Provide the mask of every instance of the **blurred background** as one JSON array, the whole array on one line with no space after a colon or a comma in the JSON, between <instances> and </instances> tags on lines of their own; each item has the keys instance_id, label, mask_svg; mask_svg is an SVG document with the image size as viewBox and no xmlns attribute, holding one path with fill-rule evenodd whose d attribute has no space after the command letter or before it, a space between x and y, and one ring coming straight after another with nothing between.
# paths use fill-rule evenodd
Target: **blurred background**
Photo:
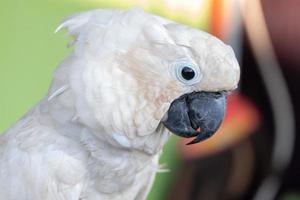
<instances>
[{"instance_id":1,"label":"blurred background","mask_svg":"<svg viewBox=\"0 0 300 200\"><path fill-rule=\"evenodd\" d=\"M242 75L239 89L229 97L226 118L217 134L210 139L198 145L186 146L186 141L172 136L165 148L160 162L171 171L158 174L148 200L194 200L247 199L266 200L270 199L293 200L300 199L300 148L296 148L300 141L298 136L300 115L300 92L299 88L300 78L300 0L248 0L108 0L1 0L0 5L0 22L1 26L0 41L0 133L9 127L45 95L51 80L52 73L59 63L72 50L65 47L70 39L63 33L54 34L55 29L63 18L74 13L97 8L129 8L137 5L148 11L206 31L220 38L226 43L232 45L238 58L242 71Z\"/></svg>"}]
</instances>

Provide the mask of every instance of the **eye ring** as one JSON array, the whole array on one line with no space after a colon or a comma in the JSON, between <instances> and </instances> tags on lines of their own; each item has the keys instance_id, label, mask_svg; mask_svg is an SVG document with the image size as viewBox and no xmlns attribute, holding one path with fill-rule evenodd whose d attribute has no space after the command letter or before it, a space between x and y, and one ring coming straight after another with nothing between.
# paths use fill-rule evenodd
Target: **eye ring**
<instances>
[{"instance_id":1,"label":"eye ring","mask_svg":"<svg viewBox=\"0 0 300 200\"><path fill-rule=\"evenodd\" d=\"M182 59L173 63L171 70L172 70L172 73L177 80L184 85L193 85L201 81L202 75L200 71L200 68L195 64L186 59Z\"/></svg>"}]
</instances>

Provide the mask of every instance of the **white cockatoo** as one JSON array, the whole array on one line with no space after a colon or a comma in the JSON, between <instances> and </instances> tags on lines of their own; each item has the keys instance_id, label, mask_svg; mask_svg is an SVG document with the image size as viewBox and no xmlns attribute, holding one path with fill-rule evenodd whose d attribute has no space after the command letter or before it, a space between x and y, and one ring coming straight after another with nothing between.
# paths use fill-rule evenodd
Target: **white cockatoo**
<instances>
[{"instance_id":1,"label":"white cockatoo","mask_svg":"<svg viewBox=\"0 0 300 200\"><path fill-rule=\"evenodd\" d=\"M232 49L216 38L206 33L145 12L137 8L128 10L110 9L95 10L75 15L65 20L58 29L67 28L69 34L74 37L74 50L60 65L55 72L48 95L12 127L0 137L0 200L142 200L146 198L159 166L158 159L163 146L169 136L169 131L183 137L195 137L189 144L196 143L209 137L216 131L223 119L226 101L226 93L236 88L239 80L239 67Z\"/></svg>"}]
</instances>

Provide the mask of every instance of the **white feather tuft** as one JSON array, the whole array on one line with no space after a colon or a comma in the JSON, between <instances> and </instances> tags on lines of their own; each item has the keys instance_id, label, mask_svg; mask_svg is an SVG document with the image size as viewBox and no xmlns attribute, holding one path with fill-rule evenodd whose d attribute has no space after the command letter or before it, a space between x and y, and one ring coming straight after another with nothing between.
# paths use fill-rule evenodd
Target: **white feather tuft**
<instances>
[{"instance_id":1,"label":"white feather tuft","mask_svg":"<svg viewBox=\"0 0 300 200\"><path fill-rule=\"evenodd\" d=\"M66 85L62 86L62 87L58 89L49 96L47 100L50 101L54 98L58 96L63 93L63 92L69 88L69 85Z\"/></svg>"},{"instance_id":2,"label":"white feather tuft","mask_svg":"<svg viewBox=\"0 0 300 200\"><path fill-rule=\"evenodd\" d=\"M56 28L55 33L59 32L61 29L66 28L67 28L70 35L76 35L78 34L80 29L82 29L84 25L88 22L93 12L94 11L92 11L88 12L75 14L63 20L63 22Z\"/></svg>"}]
</instances>

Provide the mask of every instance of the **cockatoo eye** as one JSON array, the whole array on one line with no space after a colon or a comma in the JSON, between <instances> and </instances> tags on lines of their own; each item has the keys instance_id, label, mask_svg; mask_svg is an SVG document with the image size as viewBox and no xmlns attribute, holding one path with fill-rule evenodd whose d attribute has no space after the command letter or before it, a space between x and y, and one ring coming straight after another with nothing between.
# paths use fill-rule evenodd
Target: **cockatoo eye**
<instances>
[{"instance_id":1,"label":"cockatoo eye","mask_svg":"<svg viewBox=\"0 0 300 200\"><path fill-rule=\"evenodd\" d=\"M188 81L194 78L195 76L195 72L192 68L188 67L184 67L181 72L182 77L186 80Z\"/></svg>"},{"instance_id":2,"label":"cockatoo eye","mask_svg":"<svg viewBox=\"0 0 300 200\"><path fill-rule=\"evenodd\" d=\"M175 62L174 62L171 68L172 72L176 79L180 81L182 84L187 85L193 85L197 83L201 80L202 76L200 72L200 70L198 66L191 62L187 60L180 60Z\"/></svg>"}]
</instances>

